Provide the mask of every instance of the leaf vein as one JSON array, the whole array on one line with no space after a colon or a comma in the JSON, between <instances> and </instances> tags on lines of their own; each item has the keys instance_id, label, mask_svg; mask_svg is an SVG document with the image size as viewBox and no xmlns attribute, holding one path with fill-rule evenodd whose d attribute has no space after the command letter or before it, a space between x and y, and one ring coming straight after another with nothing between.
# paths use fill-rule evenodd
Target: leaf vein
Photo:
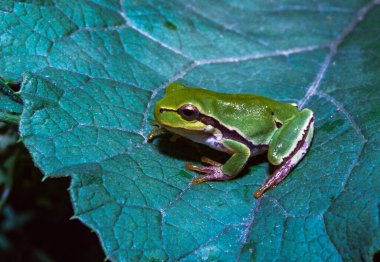
<instances>
[{"instance_id":1,"label":"leaf vein","mask_svg":"<svg viewBox=\"0 0 380 262\"><path fill-rule=\"evenodd\" d=\"M380 4L380 0L373 0L365 5L356 13L354 17L338 36L339 37L335 38L329 46L329 52L326 57L316 77L313 82L309 87L305 95L298 104L300 108L303 108L304 106L310 98L315 95L319 87L322 80L323 79L328 68L335 56L337 52L340 45L355 28L360 21L362 21L365 17L376 5Z\"/></svg>"}]
</instances>

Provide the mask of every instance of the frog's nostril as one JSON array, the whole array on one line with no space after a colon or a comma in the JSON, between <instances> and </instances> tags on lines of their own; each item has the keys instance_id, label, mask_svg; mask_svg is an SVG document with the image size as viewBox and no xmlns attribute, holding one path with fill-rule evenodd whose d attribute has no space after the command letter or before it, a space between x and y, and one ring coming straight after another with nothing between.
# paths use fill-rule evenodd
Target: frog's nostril
<instances>
[{"instance_id":1,"label":"frog's nostril","mask_svg":"<svg viewBox=\"0 0 380 262\"><path fill-rule=\"evenodd\" d=\"M162 108L160 108L159 112L162 113L163 113L164 109Z\"/></svg>"}]
</instances>

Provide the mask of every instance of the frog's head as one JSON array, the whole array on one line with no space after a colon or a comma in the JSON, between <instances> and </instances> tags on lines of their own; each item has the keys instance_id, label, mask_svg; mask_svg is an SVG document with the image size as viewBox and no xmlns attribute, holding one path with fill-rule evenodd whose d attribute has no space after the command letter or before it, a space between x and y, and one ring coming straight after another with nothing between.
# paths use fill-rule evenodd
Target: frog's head
<instances>
[{"instance_id":1,"label":"frog's head","mask_svg":"<svg viewBox=\"0 0 380 262\"><path fill-rule=\"evenodd\" d=\"M164 98L157 102L154 112L156 120L159 125L172 132L185 136L190 133L204 132L208 126L200 121L205 111L203 107L204 103L206 90L195 88L190 88L178 83L172 83L167 87Z\"/></svg>"}]
</instances>

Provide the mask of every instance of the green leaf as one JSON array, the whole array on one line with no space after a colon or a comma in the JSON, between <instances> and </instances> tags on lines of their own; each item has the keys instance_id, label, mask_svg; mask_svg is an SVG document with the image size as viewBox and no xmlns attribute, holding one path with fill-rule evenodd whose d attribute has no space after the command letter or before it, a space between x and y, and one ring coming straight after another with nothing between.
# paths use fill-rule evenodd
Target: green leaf
<instances>
[{"instance_id":1,"label":"green leaf","mask_svg":"<svg viewBox=\"0 0 380 262\"><path fill-rule=\"evenodd\" d=\"M22 93L24 105L20 127L21 135L35 162L48 177L72 175L71 194L76 216L98 233L107 255L114 260L270 260L371 260L374 253L380 249L379 211L380 207L380 179L376 172L380 164L379 146L380 82L380 1L309 2L288 0L283 2L255 1L125 1L117 2L94 0L90 1L54 1L6 2L0 12L1 61L0 76L18 82L23 74ZM284 101L292 101L314 110L316 122L314 142L309 153L286 180L258 201L251 195L269 175L269 165L261 158L251 163L242 176L232 181L220 183L214 182L194 186L189 183L195 174L184 170L183 166L186 161L198 161L203 154L209 155L211 151L198 152L184 143L171 144L165 136L150 144L143 141L151 126L153 104L163 95L164 87L173 80L222 92L256 93Z\"/></svg>"}]
</instances>

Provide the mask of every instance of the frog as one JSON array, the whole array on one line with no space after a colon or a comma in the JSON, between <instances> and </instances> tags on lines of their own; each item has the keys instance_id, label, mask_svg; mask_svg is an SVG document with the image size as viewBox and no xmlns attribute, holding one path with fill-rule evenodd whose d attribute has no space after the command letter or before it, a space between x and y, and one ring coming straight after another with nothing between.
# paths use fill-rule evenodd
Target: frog
<instances>
[{"instance_id":1,"label":"frog","mask_svg":"<svg viewBox=\"0 0 380 262\"><path fill-rule=\"evenodd\" d=\"M302 159L309 150L314 132L314 113L308 108L299 109L297 104L277 100L254 94L243 94L221 93L198 87L191 87L178 82L168 84L163 98L154 105L154 114L155 120L152 124L158 127L148 134L147 140L151 142L158 133L168 132L194 142L202 144L230 155L229 159L223 164L204 156L200 158L204 166L198 166L191 163L185 163L185 169L202 174L192 180L192 184L199 184L210 181L224 181L236 178L245 167L251 157L266 153L268 161L273 167L273 171L260 188L255 191L253 195L256 199L261 198L266 191L275 187L282 182Z\"/></svg>"}]
</instances>

